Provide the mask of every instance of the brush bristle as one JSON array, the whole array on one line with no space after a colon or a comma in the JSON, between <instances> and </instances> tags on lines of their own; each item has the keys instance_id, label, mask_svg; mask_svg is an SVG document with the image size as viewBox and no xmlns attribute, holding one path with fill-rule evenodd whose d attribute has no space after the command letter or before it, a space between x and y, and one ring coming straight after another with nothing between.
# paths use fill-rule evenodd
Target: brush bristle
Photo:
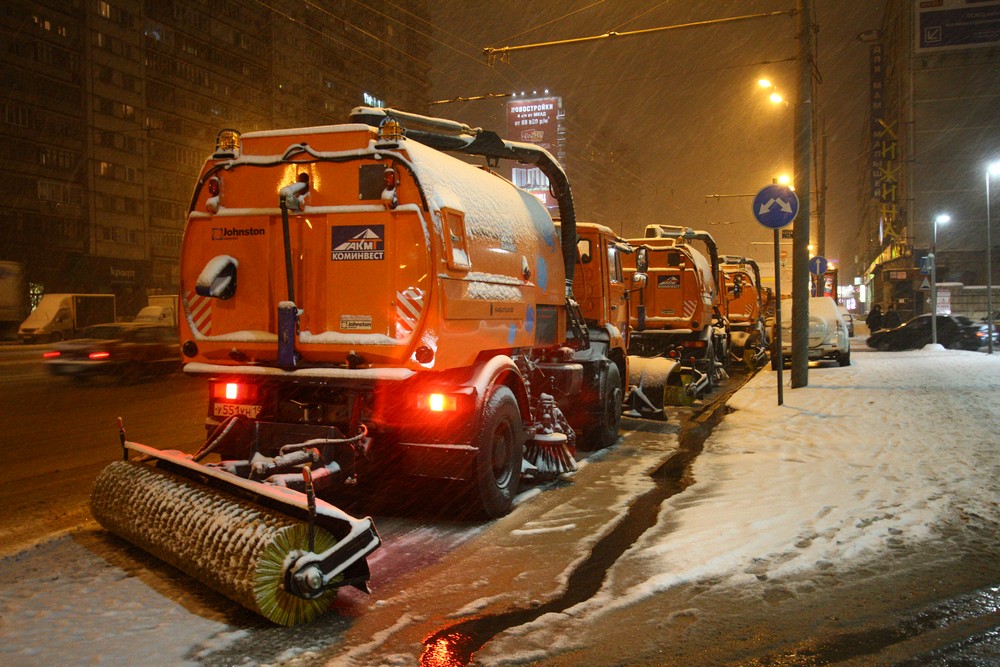
<instances>
[{"instance_id":1,"label":"brush bristle","mask_svg":"<svg viewBox=\"0 0 1000 667\"><path fill-rule=\"evenodd\" d=\"M251 610L278 624L291 625L310 621L325 611L336 594L336 590L328 590L316 600L305 600L284 591L283 568L289 553L308 549L308 529L306 525L287 516L234 497L176 474L137 463L119 461L108 466L97 478L91 498L91 511L97 521L105 528ZM337 542L327 531L316 529L315 550L321 553Z\"/></svg>"},{"instance_id":2,"label":"brush bristle","mask_svg":"<svg viewBox=\"0 0 1000 667\"><path fill-rule=\"evenodd\" d=\"M526 444L524 458L536 468L540 476L553 476L576 471L577 467L576 462L569 450L565 438L554 438L536 437Z\"/></svg>"}]
</instances>

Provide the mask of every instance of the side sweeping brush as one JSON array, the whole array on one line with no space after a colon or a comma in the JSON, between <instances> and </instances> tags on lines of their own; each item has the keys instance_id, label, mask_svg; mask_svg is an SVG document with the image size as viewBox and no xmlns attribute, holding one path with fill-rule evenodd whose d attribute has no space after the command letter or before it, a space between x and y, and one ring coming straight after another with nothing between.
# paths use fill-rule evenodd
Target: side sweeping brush
<instances>
[{"instance_id":1,"label":"side sweeping brush","mask_svg":"<svg viewBox=\"0 0 1000 667\"><path fill-rule=\"evenodd\" d=\"M308 550L312 531L315 551L323 552L338 542L326 529L314 528L311 532L308 524L165 470L133 462L121 461L110 465L97 477L91 499L91 513L103 527L275 623L287 626L308 622L326 611L337 593L335 588L327 589L314 599L305 599L287 592L285 582L287 563L298 554Z\"/></svg>"},{"instance_id":2,"label":"side sweeping brush","mask_svg":"<svg viewBox=\"0 0 1000 667\"><path fill-rule=\"evenodd\" d=\"M543 433L536 435L526 444L524 458L536 468L535 476L549 478L562 474L577 471L577 466L575 460L569 449L567 436L562 433Z\"/></svg>"}]
</instances>

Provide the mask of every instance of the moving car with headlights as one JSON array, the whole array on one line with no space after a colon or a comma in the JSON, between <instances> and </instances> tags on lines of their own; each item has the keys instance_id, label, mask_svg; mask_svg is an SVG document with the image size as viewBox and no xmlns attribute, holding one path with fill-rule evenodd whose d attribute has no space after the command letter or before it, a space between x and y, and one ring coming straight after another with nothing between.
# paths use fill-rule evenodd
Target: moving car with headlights
<instances>
[{"instance_id":1,"label":"moving car with headlights","mask_svg":"<svg viewBox=\"0 0 1000 667\"><path fill-rule=\"evenodd\" d=\"M808 357L810 361L823 360L835 360L842 366L850 366L850 340L847 327L833 298L823 296L809 298ZM785 364L791 360L793 315L790 308L788 316L782 318L782 353ZM772 354L771 368L777 369L776 355Z\"/></svg>"},{"instance_id":2,"label":"moving car with headlights","mask_svg":"<svg viewBox=\"0 0 1000 667\"><path fill-rule=\"evenodd\" d=\"M113 376L124 382L129 382L170 373L181 368L179 341L176 330L169 326L139 322L124 323L109 323L93 325L84 330L81 338L56 344L42 355L51 375L69 377L80 380L96 376Z\"/></svg>"},{"instance_id":3,"label":"moving car with headlights","mask_svg":"<svg viewBox=\"0 0 1000 667\"><path fill-rule=\"evenodd\" d=\"M867 339L866 346L882 351L893 351L919 349L932 342L931 314L924 314L916 317L897 327L878 331ZM982 343L977 336L980 328L970 321L966 324L954 316L937 315L937 342L945 348L954 349L976 350L985 343L985 333Z\"/></svg>"}]
</instances>

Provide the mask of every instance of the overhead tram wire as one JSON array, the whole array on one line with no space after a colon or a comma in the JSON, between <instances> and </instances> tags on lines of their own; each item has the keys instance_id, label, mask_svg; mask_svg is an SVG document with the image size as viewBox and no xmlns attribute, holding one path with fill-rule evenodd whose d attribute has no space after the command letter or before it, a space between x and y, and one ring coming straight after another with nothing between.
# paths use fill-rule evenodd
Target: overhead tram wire
<instances>
[{"instance_id":1,"label":"overhead tram wire","mask_svg":"<svg viewBox=\"0 0 1000 667\"><path fill-rule=\"evenodd\" d=\"M642 12L620 24L613 29L613 31L617 31L621 28L629 24L669 3L672 0L663 0L662 2Z\"/></svg>"},{"instance_id":2,"label":"overhead tram wire","mask_svg":"<svg viewBox=\"0 0 1000 667\"><path fill-rule=\"evenodd\" d=\"M568 17L587 10L599 4L603 4L606 0L598 0L588 5L572 11L558 17L537 25L505 38L499 41L507 41L535 31L539 29L556 23Z\"/></svg>"},{"instance_id":3,"label":"overhead tram wire","mask_svg":"<svg viewBox=\"0 0 1000 667\"><path fill-rule=\"evenodd\" d=\"M402 26L406 27L415 33L451 50L464 57L474 60L478 63L483 62L477 57L471 56L467 53L455 47L449 43L439 39L428 33L415 29L411 23L407 23L381 11L373 8L367 3L361 0L351 0L356 4L382 17L395 22ZM426 23L429 27L450 35L461 41L465 41L458 37L411 13L396 5L388 3L394 8ZM466 42L471 47L475 46L470 42Z\"/></svg>"},{"instance_id":4,"label":"overhead tram wire","mask_svg":"<svg viewBox=\"0 0 1000 667\"><path fill-rule=\"evenodd\" d=\"M417 34L477 63L489 67L478 56L474 56L455 47L451 44L435 37L431 34L415 29L412 23L407 23L381 11L374 9L361 0L351 0L356 4L382 17L393 21L411 30ZM424 24L433 30L437 30L452 38L456 41L464 43L473 48L479 48L472 43L453 33L442 28L422 17L415 14L395 3L387 2L386 4L403 14L411 17ZM504 81L512 87L517 87L507 76L498 73ZM447 76L449 74L440 70L435 70Z\"/></svg>"},{"instance_id":5,"label":"overhead tram wire","mask_svg":"<svg viewBox=\"0 0 1000 667\"><path fill-rule=\"evenodd\" d=\"M261 0L254 0L254 2L262 7L295 24L320 36L325 40L333 42L333 40L330 36L292 16L289 15L269 5ZM342 42L337 42L347 47L350 51L359 55L378 64L384 64L379 59L359 49L353 47ZM399 74L405 76L415 82L422 83L420 79L401 70ZM340 76L336 77L347 83L352 83Z\"/></svg>"},{"instance_id":6,"label":"overhead tram wire","mask_svg":"<svg viewBox=\"0 0 1000 667\"><path fill-rule=\"evenodd\" d=\"M484 47L482 52L487 58L488 64L493 65L499 53L501 62L509 63L511 52L545 47L576 44L617 37L627 37L681 29L724 24L784 15L793 15L796 10L777 10L775 11L700 21L621 32L610 32L598 35L513 46L497 47Z\"/></svg>"},{"instance_id":7,"label":"overhead tram wire","mask_svg":"<svg viewBox=\"0 0 1000 667\"><path fill-rule=\"evenodd\" d=\"M336 20L340 21L345 25L357 31L383 45L425 67L437 72L444 73L432 65L412 55L365 29L358 26L312 2L309 0L305 0L306 5Z\"/></svg>"}]
</instances>

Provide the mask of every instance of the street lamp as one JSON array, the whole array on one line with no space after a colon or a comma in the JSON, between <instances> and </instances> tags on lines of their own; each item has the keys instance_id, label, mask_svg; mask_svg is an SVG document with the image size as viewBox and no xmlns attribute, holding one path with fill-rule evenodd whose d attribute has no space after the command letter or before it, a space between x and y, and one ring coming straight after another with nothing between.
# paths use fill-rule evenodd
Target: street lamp
<instances>
[{"instance_id":1,"label":"street lamp","mask_svg":"<svg viewBox=\"0 0 1000 667\"><path fill-rule=\"evenodd\" d=\"M991 176L1000 175L1000 160L989 163L986 172L986 243L987 303L987 338L988 354L993 355L993 315L992 292L991 246L990 189L990 182Z\"/></svg>"},{"instance_id":2,"label":"street lamp","mask_svg":"<svg viewBox=\"0 0 1000 667\"><path fill-rule=\"evenodd\" d=\"M932 344L937 345L937 301L936 258L936 252L937 232L939 224L947 224L951 219L948 214L938 214L934 220L932 250L930 257L931 283L931 314Z\"/></svg>"},{"instance_id":3,"label":"street lamp","mask_svg":"<svg viewBox=\"0 0 1000 667\"><path fill-rule=\"evenodd\" d=\"M783 95L778 90L776 86L769 80L765 78L760 78L758 82L759 87L769 91L768 98L771 103L776 105L781 104L787 105Z\"/></svg>"}]
</instances>

